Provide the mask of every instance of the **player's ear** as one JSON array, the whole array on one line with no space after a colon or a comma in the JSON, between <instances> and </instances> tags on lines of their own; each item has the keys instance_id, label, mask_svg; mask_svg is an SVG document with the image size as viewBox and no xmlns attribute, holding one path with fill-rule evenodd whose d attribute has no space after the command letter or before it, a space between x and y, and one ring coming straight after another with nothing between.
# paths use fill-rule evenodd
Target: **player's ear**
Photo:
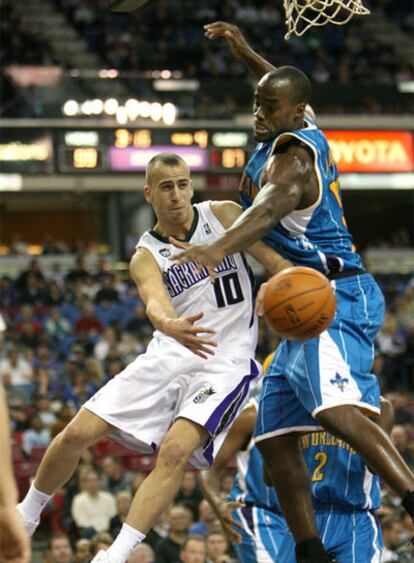
<instances>
[{"instance_id":1,"label":"player's ear","mask_svg":"<svg viewBox=\"0 0 414 563\"><path fill-rule=\"evenodd\" d=\"M145 199L149 204L152 204L151 190L149 185L145 185L143 191Z\"/></svg>"},{"instance_id":2,"label":"player's ear","mask_svg":"<svg viewBox=\"0 0 414 563\"><path fill-rule=\"evenodd\" d=\"M191 199L194 195L193 183L191 179L190 182L190 187Z\"/></svg>"},{"instance_id":3,"label":"player's ear","mask_svg":"<svg viewBox=\"0 0 414 563\"><path fill-rule=\"evenodd\" d=\"M295 108L295 117L303 117L305 112L306 107L306 103L304 102L297 104Z\"/></svg>"}]
</instances>

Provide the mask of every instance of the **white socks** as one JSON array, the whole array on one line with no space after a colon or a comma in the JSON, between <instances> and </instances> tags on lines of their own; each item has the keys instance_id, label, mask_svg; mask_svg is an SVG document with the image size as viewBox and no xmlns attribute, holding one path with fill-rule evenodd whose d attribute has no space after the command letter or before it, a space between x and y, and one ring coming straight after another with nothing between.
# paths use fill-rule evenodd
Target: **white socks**
<instances>
[{"instance_id":1,"label":"white socks","mask_svg":"<svg viewBox=\"0 0 414 563\"><path fill-rule=\"evenodd\" d=\"M140 542L144 541L145 535L129 525L124 523L118 535L113 543L109 548L106 553L109 559L118 562L122 563L126 562L131 554Z\"/></svg>"},{"instance_id":2,"label":"white socks","mask_svg":"<svg viewBox=\"0 0 414 563\"><path fill-rule=\"evenodd\" d=\"M23 500L19 505L19 510L24 520L27 520L31 522L37 522L39 519L42 511L45 506L53 496L53 494L47 494L37 490L34 485L34 483L32 483L28 492Z\"/></svg>"}]
</instances>

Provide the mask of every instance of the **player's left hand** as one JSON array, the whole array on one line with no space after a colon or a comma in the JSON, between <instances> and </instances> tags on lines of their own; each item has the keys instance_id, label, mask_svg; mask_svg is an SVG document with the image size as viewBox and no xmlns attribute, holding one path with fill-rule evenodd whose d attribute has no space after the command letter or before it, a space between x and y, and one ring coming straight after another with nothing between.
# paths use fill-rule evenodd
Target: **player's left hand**
<instances>
[{"instance_id":1,"label":"player's left hand","mask_svg":"<svg viewBox=\"0 0 414 563\"><path fill-rule=\"evenodd\" d=\"M224 504L220 511L220 520L223 530L231 544L232 543L238 544L242 542L242 538L240 533L235 529L235 527L241 530L243 529L243 526L232 516L232 512L237 509L245 507L245 504L237 501L229 501Z\"/></svg>"},{"instance_id":2,"label":"player's left hand","mask_svg":"<svg viewBox=\"0 0 414 563\"><path fill-rule=\"evenodd\" d=\"M214 280L216 276L215 268L220 264L224 257L223 253L220 249L213 245L203 244L197 244L195 245L177 240L170 236L169 241L178 248L185 250L180 254L171 258L171 260L178 264L182 264L192 262L196 264L198 272L203 268L206 268L211 279Z\"/></svg>"}]
</instances>

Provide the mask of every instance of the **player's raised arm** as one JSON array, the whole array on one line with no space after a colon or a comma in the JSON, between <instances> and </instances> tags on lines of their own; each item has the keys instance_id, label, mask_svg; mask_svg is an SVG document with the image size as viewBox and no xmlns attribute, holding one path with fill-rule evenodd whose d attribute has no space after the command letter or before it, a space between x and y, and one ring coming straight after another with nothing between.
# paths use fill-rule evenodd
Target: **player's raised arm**
<instances>
[{"instance_id":1,"label":"player's raised arm","mask_svg":"<svg viewBox=\"0 0 414 563\"><path fill-rule=\"evenodd\" d=\"M234 527L241 527L239 523L232 518L231 512L237 508L245 506L237 501L228 501L222 497L220 490L220 479L222 475L229 463L239 451L248 445L254 431L256 419L256 410L254 406L250 405L243 410L234 422L215 459L213 464L209 470L200 472L199 476L200 484L203 494L212 507L231 543L239 543L241 539L240 535Z\"/></svg>"},{"instance_id":2,"label":"player's raised arm","mask_svg":"<svg viewBox=\"0 0 414 563\"><path fill-rule=\"evenodd\" d=\"M141 297L146 307L146 314L155 328L175 339L195 354L205 359L210 355L214 355L214 347L218 346L215 341L199 335L204 334L215 334L214 329L195 325L203 316L203 312L184 318L177 318L177 314L164 286L160 269L150 252L143 248L138 248L130 263L130 270L131 276L136 284Z\"/></svg>"},{"instance_id":3,"label":"player's raised arm","mask_svg":"<svg viewBox=\"0 0 414 563\"><path fill-rule=\"evenodd\" d=\"M276 68L252 49L240 29L235 25L222 21L218 21L204 26L205 34L208 39L213 40L219 37L224 37L227 41L233 54L243 62L258 80L268 72Z\"/></svg>"}]
</instances>

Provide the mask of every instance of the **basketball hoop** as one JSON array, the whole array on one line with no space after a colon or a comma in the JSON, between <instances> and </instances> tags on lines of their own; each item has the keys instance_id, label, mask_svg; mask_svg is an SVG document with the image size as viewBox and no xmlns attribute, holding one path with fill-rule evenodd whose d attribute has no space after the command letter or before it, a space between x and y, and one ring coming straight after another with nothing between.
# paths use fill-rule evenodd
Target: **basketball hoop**
<instances>
[{"instance_id":1,"label":"basketball hoop","mask_svg":"<svg viewBox=\"0 0 414 563\"><path fill-rule=\"evenodd\" d=\"M362 0L284 0L284 6L286 14L286 22L288 29L285 39L289 39L293 35L301 36L312 27L316 27L323 26L330 23L338 25L344 25L355 15L367 15L371 12L363 5Z\"/></svg>"}]
</instances>

